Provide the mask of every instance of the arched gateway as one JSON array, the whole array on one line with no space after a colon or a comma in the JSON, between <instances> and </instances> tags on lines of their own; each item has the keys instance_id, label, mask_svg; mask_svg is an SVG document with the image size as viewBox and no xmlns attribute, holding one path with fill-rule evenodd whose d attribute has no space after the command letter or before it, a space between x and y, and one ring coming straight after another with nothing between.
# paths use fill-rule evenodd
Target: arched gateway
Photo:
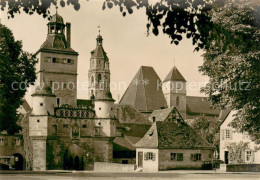
<instances>
[{"instance_id":1,"label":"arched gateway","mask_svg":"<svg viewBox=\"0 0 260 180\"><path fill-rule=\"evenodd\" d=\"M63 159L63 168L66 170L83 170L84 168L84 150L79 146L75 144L73 144L65 151Z\"/></svg>"}]
</instances>

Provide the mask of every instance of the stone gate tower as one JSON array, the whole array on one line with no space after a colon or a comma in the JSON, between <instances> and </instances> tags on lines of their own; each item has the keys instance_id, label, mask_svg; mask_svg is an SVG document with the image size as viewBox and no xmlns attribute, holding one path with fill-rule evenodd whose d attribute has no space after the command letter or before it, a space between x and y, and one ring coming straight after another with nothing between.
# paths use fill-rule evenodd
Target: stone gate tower
<instances>
[{"instance_id":1,"label":"stone gate tower","mask_svg":"<svg viewBox=\"0 0 260 180\"><path fill-rule=\"evenodd\" d=\"M48 32L46 41L42 45L37 53L38 53L39 61L36 66L36 71L38 74L36 83L39 84L45 83L46 86L52 87L52 92L56 95L55 106L60 106L63 104L67 104L72 106L76 106L77 92L76 84L77 80L77 61L78 53L74 51L71 47L71 24L67 23L65 25L62 17L56 13L56 14L51 17L51 19L47 25L48 27ZM66 38L65 35L65 26L66 28Z\"/></svg>"}]
</instances>

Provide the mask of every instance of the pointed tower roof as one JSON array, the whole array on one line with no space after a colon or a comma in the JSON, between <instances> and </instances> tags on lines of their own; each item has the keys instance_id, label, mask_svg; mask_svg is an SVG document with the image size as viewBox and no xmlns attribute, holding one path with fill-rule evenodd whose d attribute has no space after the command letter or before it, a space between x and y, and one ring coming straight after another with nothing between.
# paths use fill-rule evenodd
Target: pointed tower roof
<instances>
[{"instance_id":1,"label":"pointed tower roof","mask_svg":"<svg viewBox=\"0 0 260 180\"><path fill-rule=\"evenodd\" d=\"M156 73L153 67L141 66L141 67L138 71L133 79L129 85L126 91L120 101L119 104L124 105L132 105L136 110L145 112L160 109L163 107L167 107L167 104L160 85L161 81L159 77Z\"/></svg>"},{"instance_id":2,"label":"pointed tower roof","mask_svg":"<svg viewBox=\"0 0 260 180\"><path fill-rule=\"evenodd\" d=\"M186 82L186 81L182 75L179 71L175 65L171 70L166 77L163 82L172 81L182 81Z\"/></svg>"},{"instance_id":3,"label":"pointed tower roof","mask_svg":"<svg viewBox=\"0 0 260 180\"><path fill-rule=\"evenodd\" d=\"M99 34L96 39L97 43L96 49L91 52L92 58L105 58L103 59L108 60L107 54L103 48L102 41L103 43L103 39L101 35Z\"/></svg>"},{"instance_id":4,"label":"pointed tower roof","mask_svg":"<svg viewBox=\"0 0 260 180\"><path fill-rule=\"evenodd\" d=\"M62 17L56 12L56 14L52 16L48 24L48 34L46 39L44 43L43 43L38 51L47 52L60 53L65 54L78 55L78 53L71 48L69 43L68 43L66 38L64 34L66 25L65 25Z\"/></svg>"}]
</instances>

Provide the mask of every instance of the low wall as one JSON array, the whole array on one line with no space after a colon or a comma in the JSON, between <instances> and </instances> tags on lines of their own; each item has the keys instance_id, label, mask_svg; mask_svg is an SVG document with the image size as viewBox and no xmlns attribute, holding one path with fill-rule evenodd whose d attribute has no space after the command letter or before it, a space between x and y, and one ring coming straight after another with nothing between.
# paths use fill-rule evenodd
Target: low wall
<instances>
[{"instance_id":1,"label":"low wall","mask_svg":"<svg viewBox=\"0 0 260 180\"><path fill-rule=\"evenodd\" d=\"M260 172L260 164L227 164L226 167L226 172Z\"/></svg>"},{"instance_id":2,"label":"low wall","mask_svg":"<svg viewBox=\"0 0 260 180\"><path fill-rule=\"evenodd\" d=\"M113 171L122 172L130 172L135 170L135 166L137 165L133 164L123 164L115 163L99 162L94 162L94 171L106 171L115 172Z\"/></svg>"}]
</instances>

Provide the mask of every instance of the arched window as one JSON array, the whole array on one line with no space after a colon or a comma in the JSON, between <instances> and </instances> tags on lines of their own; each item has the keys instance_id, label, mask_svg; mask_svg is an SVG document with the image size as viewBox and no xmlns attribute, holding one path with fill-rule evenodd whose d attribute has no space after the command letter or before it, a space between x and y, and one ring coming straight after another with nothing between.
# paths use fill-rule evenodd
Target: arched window
<instances>
[{"instance_id":1,"label":"arched window","mask_svg":"<svg viewBox=\"0 0 260 180\"><path fill-rule=\"evenodd\" d=\"M91 85L95 84L94 83L94 76L92 76L91 79Z\"/></svg>"},{"instance_id":2,"label":"arched window","mask_svg":"<svg viewBox=\"0 0 260 180\"><path fill-rule=\"evenodd\" d=\"M102 78L101 79L101 74L98 74L98 83L100 83Z\"/></svg>"},{"instance_id":3,"label":"arched window","mask_svg":"<svg viewBox=\"0 0 260 180\"><path fill-rule=\"evenodd\" d=\"M176 106L179 106L179 97L177 95L176 102Z\"/></svg>"}]
</instances>

